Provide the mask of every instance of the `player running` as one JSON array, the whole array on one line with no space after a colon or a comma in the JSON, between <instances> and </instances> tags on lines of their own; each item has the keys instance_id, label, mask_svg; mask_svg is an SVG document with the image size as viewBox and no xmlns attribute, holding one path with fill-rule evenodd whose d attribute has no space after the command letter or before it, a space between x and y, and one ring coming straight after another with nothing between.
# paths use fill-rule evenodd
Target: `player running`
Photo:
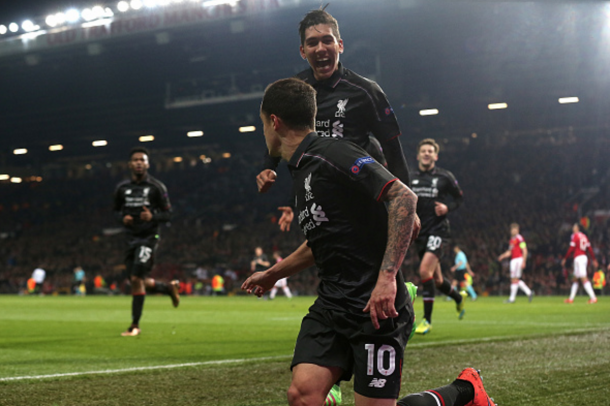
<instances>
[{"instance_id":1,"label":"player running","mask_svg":"<svg viewBox=\"0 0 610 406\"><path fill-rule=\"evenodd\" d=\"M567 259L573 255L573 282L571 289L570 297L564 300L565 303L572 304L577 293L579 284L578 281L580 280L589 297L588 303L593 304L597 302L597 298L593 290L591 283L587 277L587 271L588 261L587 252L591 256L595 270L599 266L598 261L596 259L589 240L585 234L581 232L578 224L574 224L572 229L573 233L571 236L570 247L560 264L564 266Z\"/></svg>"},{"instance_id":2,"label":"player running","mask_svg":"<svg viewBox=\"0 0 610 406\"><path fill-rule=\"evenodd\" d=\"M164 184L148 174L149 164L149 151L145 148L137 147L131 150L128 165L131 172L131 178L118 184L114 194L114 209L115 218L126 228L127 244L125 259L126 271L130 274L132 295L132 324L121 336L136 336L140 334L139 322L142 313L146 292L166 294L170 296L174 307L179 306L178 281L173 281L167 284L148 277L154 263L154 254L159 238L159 224L170 221L171 207L167 190Z\"/></svg>"},{"instance_id":3,"label":"player running","mask_svg":"<svg viewBox=\"0 0 610 406\"><path fill-rule=\"evenodd\" d=\"M457 181L452 173L436 166L440 148L434 139L428 138L419 142L417 155L418 169L411 176L411 188L418 196L417 213L420 218L422 227L419 236L415 242L415 248L421 260L419 271L423 289L422 294L424 305L424 317L416 329L416 334L426 334L432 329L432 315L435 298L435 286L443 293L455 300L458 318L462 319L465 313L463 296L443 277L440 264L443 244L448 242L450 235L449 221L446 214L457 209L462 203L463 199L462 192Z\"/></svg>"},{"instance_id":4,"label":"player running","mask_svg":"<svg viewBox=\"0 0 610 406\"><path fill-rule=\"evenodd\" d=\"M524 239L519 232L519 225L513 222L510 226L510 231L511 237L508 250L503 253L498 257L498 261L501 261L511 256L510 265L511 287L509 299L504 302L514 304L518 290L521 289L528 297L529 302L531 302L534 294L532 290L521 280L522 272L525 268L528 255L527 245Z\"/></svg>"}]
</instances>

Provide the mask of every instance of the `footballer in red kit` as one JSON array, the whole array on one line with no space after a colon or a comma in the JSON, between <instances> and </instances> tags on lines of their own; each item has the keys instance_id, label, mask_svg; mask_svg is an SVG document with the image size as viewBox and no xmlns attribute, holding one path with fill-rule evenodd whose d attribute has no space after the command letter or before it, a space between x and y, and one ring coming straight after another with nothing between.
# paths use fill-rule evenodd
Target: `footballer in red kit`
<instances>
[{"instance_id":1,"label":"footballer in red kit","mask_svg":"<svg viewBox=\"0 0 610 406\"><path fill-rule=\"evenodd\" d=\"M573 233L571 237L570 248L561 262L563 267L568 259L573 256L573 281L569 298L564 301L565 303L572 304L578 290L578 281L581 281L585 290L590 298L588 304L595 304L597 300L591 284L587 277L587 272L588 260L587 253L591 256L595 268L599 267L590 243L586 235L581 232L578 224L574 224L572 229Z\"/></svg>"}]
</instances>

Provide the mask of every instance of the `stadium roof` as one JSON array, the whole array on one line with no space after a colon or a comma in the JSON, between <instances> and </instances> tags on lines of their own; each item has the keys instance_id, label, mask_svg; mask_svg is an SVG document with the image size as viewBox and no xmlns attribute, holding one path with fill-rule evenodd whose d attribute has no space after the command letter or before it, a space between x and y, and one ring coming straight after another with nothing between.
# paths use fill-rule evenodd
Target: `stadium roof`
<instances>
[{"instance_id":1,"label":"stadium roof","mask_svg":"<svg viewBox=\"0 0 610 406\"><path fill-rule=\"evenodd\" d=\"M154 135L153 148L183 147L208 143L224 143L238 149L240 138L259 135L237 131L241 125L258 125L259 94L270 81L293 74L307 67L298 54L297 23L307 11L318 6L319 2L302 0L280 1L244 0L244 4L272 4L264 10L187 24L139 31L130 35L100 37L68 45L20 52L0 57L0 69L3 73L0 131L0 165L23 165L56 160L48 146L63 144L62 156L93 154L93 140L108 139L107 153L117 154L136 143L141 135ZM552 128L608 128L607 67L610 61L610 7L605 3L510 2L390 1L336 0L328 10L339 19L346 50L341 60L352 70L377 80L387 93L407 136L465 137L475 132L481 135L509 132L535 132ZM0 25L4 14L16 19L21 8L32 7L33 13L45 13L54 2L22 2L0 8ZM204 137L188 138L186 133L195 130L205 131ZM578 103L559 104L559 98L578 97ZM13 149L28 148L28 155L14 156ZM506 109L490 110L489 104L506 103ZM437 110L436 114L419 112Z\"/></svg>"}]
</instances>

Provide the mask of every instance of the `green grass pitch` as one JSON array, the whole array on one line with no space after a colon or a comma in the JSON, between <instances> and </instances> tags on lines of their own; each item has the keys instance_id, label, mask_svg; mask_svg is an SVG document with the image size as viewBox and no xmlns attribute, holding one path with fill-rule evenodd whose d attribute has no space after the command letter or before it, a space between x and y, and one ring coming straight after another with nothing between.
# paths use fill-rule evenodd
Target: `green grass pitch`
<instances>
[{"instance_id":1,"label":"green grass pitch","mask_svg":"<svg viewBox=\"0 0 610 406\"><path fill-rule=\"evenodd\" d=\"M0 296L0 405L287 405L285 393L290 381L289 361L301 319L313 301L313 297L297 297L290 301L281 296L272 301L246 297L186 297L178 309L172 308L168 297L147 296L139 337L119 337L130 321L130 297L54 297ZM564 304L562 297L536 297L532 303L520 295L516 304L503 304L503 297L483 297L475 302L467 301L465 320L457 321L454 304L437 297L431 334L414 337L407 347L401 396L448 384L466 366L480 367L488 391L500 406L547 405L610 405L610 298L601 297L596 305L586 305L586 297L578 296L573 305ZM344 405L353 405L351 382L343 382ZM423 306L418 297L415 306L419 320Z\"/></svg>"}]
</instances>

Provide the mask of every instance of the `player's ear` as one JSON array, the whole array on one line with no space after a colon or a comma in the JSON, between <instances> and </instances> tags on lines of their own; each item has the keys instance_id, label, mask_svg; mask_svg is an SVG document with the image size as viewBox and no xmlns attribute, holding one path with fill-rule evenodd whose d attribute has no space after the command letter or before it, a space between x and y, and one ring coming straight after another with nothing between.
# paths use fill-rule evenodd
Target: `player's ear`
<instances>
[{"instance_id":1,"label":"player's ear","mask_svg":"<svg viewBox=\"0 0 610 406\"><path fill-rule=\"evenodd\" d=\"M303 46L301 44L300 49L299 47L301 57L305 60L307 59L304 50Z\"/></svg>"},{"instance_id":2,"label":"player's ear","mask_svg":"<svg viewBox=\"0 0 610 406\"><path fill-rule=\"evenodd\" d=\"M282 120L277 115L273 114L271 114L270 117L273 127L273 129L277 132L279 128L280 128L282 124Z\"/></svg>"},{"instance_id":3,"label":"player's ear","mask_svg":"<svg viewBox=\"0 0 610 406\"><path fill-rule=\"evenodd\" d=\"M342 39L339 39L338 42L339 48L339 52L341 55L344 51L344 44Z\"/></svg>"}]
</instances>

